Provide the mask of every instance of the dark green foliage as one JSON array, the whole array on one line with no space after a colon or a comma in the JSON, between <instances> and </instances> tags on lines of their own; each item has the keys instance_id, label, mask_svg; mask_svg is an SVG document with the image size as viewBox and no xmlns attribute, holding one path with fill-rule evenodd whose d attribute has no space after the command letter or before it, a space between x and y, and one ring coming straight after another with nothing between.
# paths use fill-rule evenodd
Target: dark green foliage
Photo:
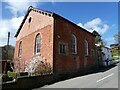
<instances>
[{"instance_id":1,"label":"dark green foliage","mask_svg":"<svg viewBox=\"0 0 120 90\"><path fill-rule=\"evenodd\" d=\"M91 32L96 36L97 36L101 37L99 33L96 31Z\"/></svg>"},{"instance_id":2,"label":"dark green foliage","mask_svg":"<svg viewBox=\"0 0 120 90\"><path fill-rule=\"evenodd\" d=\"M8 46L6 45L2 47L2 60L12 60L14 56L14 49L16 48L10 45Z\"/></svg>"},{"instance_id":3,"label":"dark green foliage","mask_svg":"<svg viewBox=\"0 0 120 90\"><path fill-rule=\"evenodd\" d=\"M5 78L9 76L6 74L2 74L2 78Z\"/></svg>"},{"instance_id":4,"label":"dark green foliage","mask_svg":"<svg viewBox=\"0 0 120 90\"><path fill-rule=\"evenodd\" d=\"M97 45L97 43L102 41L101 38L100 34L96 31L91 32L94 33L92 34L96 36L95 38L95 42Z\"/></svg>"},{"instance_id":5,"label":"dark green foliage","mask_svg":"<svg viewBox=\"0 0 120 90\"><path fill-rule=\"evenodd\" d=\"M12 77L8 77L8 75L6 74L2 74L2 82L12 81L14 79Z\"/></svg>"}]
</instances>

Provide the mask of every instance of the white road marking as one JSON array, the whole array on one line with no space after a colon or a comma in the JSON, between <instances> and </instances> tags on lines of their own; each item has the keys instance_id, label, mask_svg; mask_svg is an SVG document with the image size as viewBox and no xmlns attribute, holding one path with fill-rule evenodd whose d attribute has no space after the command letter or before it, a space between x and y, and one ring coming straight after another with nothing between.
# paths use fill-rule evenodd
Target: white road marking
<instances>
[{"instance_id":1,"label":"white road marking","mask_svg":"<svg viewBox=\"0 0 120 90\"><path fill-rule=\"evenodd\" d=\"M113 75L115 74L113 73L103 78L96 81L97 83Z\"/></svg>"}]
</instances>

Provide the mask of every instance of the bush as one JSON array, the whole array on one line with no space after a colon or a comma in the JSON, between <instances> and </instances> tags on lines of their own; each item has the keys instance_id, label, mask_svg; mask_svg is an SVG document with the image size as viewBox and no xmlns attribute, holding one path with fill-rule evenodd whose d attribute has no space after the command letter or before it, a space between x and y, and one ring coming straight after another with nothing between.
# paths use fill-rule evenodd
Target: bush
<instances>
[{"instance_id":1,"label":"bush","mask_svg":"<svg viewBox=\"0 0 120 90\"><path fill-rule=\"evenodd\" d=\"M16 79L18 75L17 74L16 72L12 72L8 71L7 73L8 77L14 77L12 78Z\"/></svg>"},{"instance_id":2,"label":"bush","mask_svg":"<svg viewBox=\"0 0 120 90\"><path fill-rule=\"evenodd\" d=\"M33 57L30 61L30 62L25 64L25 72L29 72L28 73L30 76L33 75L31 76L36 75L40 75L51 74L52 72L52 66L49 64L51 63L46 60L48 59L44 59L40 56L35 56L37 57Z\"/></svg>"},{"instance_id":3,"label":"bush","mask_svg":"<svg viewBox=\"0 0 120 90\"><path fill-rule=\"evenodd\" d=\"M38 75L51 74L52 72L52 68L50 64L51 63L46 62L46 63L43 62L42 64L40 61L35 69L34 74L37 75Z\"/></svg>"},{"instance_id":4,"label":"bush","mask_svg":"<svg viewBox=\"0 0 120 90\"><path fill-rule=\"evenodd\" d=\"M2 82L12 81L14 79L12 77L8 77L8 75L6 74L2 74Z\"/></svg>"},{"instance_id":5,"label":"bush","mask_svg":"<svg viewBox=\"0 0 120 90\"><path fill-rule=\"evenodd\" d=\"M2 74L2 78L7 78L9 76L6 74Z\"/></svg>"},{"instance_id":6,"label":"bush","mask_svg":"<svg viewBox=\"0 0 120 90\"><path fill-rule=\"evenodd\" d=\"M119 57L112 57L112 60L119 60Z\"/></svg>"}]
</instances>

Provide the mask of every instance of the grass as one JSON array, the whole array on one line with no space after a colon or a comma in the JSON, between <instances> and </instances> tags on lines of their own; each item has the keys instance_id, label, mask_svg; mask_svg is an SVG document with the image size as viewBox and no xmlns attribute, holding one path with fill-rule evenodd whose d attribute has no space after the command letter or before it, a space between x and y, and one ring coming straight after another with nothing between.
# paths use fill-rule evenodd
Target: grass
<instances>
[{"instance_id":1,"label":"grass","mask_svg":"<svg viewBox=\"0 0 120 90\"><path fill-rule=\"evenodd\" d=\"M112 57L112 60L119 60L119 57Z\"/></svg>"}]
</instances>

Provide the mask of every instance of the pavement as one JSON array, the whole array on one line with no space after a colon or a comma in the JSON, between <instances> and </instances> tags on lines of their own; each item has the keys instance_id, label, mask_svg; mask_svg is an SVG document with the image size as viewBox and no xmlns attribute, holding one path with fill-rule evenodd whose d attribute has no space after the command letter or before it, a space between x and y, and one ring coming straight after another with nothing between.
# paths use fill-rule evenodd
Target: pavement
<instances>
[{"instance_id":1,"label":"pavement","mask_svg":"<svg viewBox=\"0 0 120 90\"><path fill-rule=\"evenodd\" d=\"M70 79L58 82L55 83L50 85L46 85L42 87L41 88L118 88L118 71L120 74L120 64L119 62L116 66L104 69L99 71L100 72L93 73L88 75L80 76ZM32 89L35 90L39 90L40 88L35 88L37 89Z\"/></svg>"}]
</instances>

